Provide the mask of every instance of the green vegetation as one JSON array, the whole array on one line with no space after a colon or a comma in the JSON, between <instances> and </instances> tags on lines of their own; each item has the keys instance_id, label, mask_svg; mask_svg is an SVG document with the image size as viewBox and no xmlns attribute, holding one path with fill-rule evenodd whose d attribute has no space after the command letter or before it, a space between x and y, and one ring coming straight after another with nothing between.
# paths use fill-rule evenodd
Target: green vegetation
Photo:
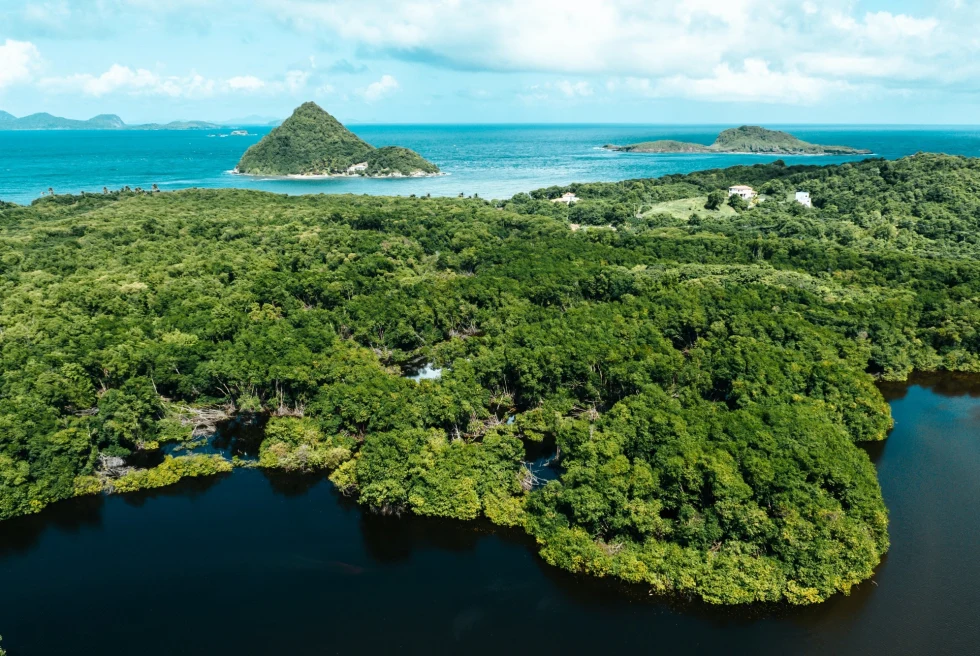
<instances>
[{"instance_id":1,"label":"green vegetation","mask_svg":"<svg viewBox=\"0 0 980 656\"><path fill-rule=\"evenodd\" d=\"M310 175L351 174L371 176L407 176L438 173L440 169L407 148L393 147L375 148L352 133L333 117L313 102L307 102L296 109L292 115L257 143L248 149L236 167L240 173L266 175ZM360 165L364 168L352 169Z\"/></svg>"},{"instance_id":2,"label":"green vegetation","mask_svg":"<svg viewBox=\"0 0 980 656\"><path fill-rule=\"evenodd\" d=\"M438 167L424 159L417 153L406 148L394 146L389 146L376 149L369 152L364 160L367 166L363 173L368 176L388 176L434 174L439 172Z\"/></svg>"},{"instance_id":3,"label":"green vegetation","mask_svg":"<svg viewBox=\"0 0 980 656\"><path fill-rule=\"evenodd\" d=\"M703 218L709 217L722 218L736 215L735 211L727 205L728 197L722 192L723 196L721 202L716 205L714 203L717 197L717 191L711 195L680 199L656 203L649 207L643 207L642 212L644 216L668 215L687 220L693 215Z\"/></svg>"},{"instance_id":4,"label":"green vegetation","mask_svg":"<svg viewBox=\"0 0 980 656\"><path fill-rule=\"evenodd\" d=\"M245 190L190 190L172 193L46 196L28 207L5 206L0 218L0 519L31 512L73 495L167 484L182 477L226 471L231 465L217 457L170 457L156 468L110 473L105 463L189 438L180 414L219 404L270 414L258 465L294 471L329 470L336 487L376 510L466 519L483 516L534 535L545 561L569 570L639 582L658 592L698 597L713 603L818 602L869 577L888 548L887 513L870 459L857 443L884 439L892 421L874 378L901 380L914 369L980 371L980 160L922 154L894 162L875 160L824 168L759 165L646 180L553 187L503 201L352 196L287 197ZM769 199L742 211L687 217L647 209L686 198L693 208L735 183L751 184ZM542 483L526 463L531 446L559 454L557 480ZM442 369L441 379L415 381L406 376L426 363ZM815 206L809 210L787 198L796 188L810 191ZM567 190L583 199L569 209L549 201ZM617 230L571 231L576 220Z\"/></svg>"},{"instance_id":5,"label":"green vegetation","mask_svg":"<svg viewBox=\"0 0 980 656\"><path fill-rule=\"evenodd\" d=\"M174 458L167 456L162 464L150 469L135 470L120 477L109 483L114 492L128 492L171 485L186 477L195 477L206 476L232 471L232 464L219 456L189 455Z\"/></svg>"},{"instance_id":6,"label":"green vegetation","mask_svg":"<svg viewBox=\"0 0 980 656\"><path fill-rule=\"evenodd\" d=\"M669 140L650 141L626 146L606 145L607 149L624 152L651 153L763 153L797 155L803 154L818 155L842 155L871 154L869 150L856 149L848 146L829 146L812 144L801 140L785 132L771 130L756 126L744 126L723 130L711 145Z\"/></svg>"},{"instance_id":7,"label":"green vegetation","mask_svg":"<svg viewBox=\"0 0 980 656\"><path fill-rule=\"evenodd\" d=\"M202 121L176 121L165 124L151 124L127 125L118 115L108 114L99 115L87 120L77 120L54 116L48 113L38 113L18 118L6 112L0 111L0 130L179 130L212 129L219 127L215 124Z\"/></svg>"}]
</instances>

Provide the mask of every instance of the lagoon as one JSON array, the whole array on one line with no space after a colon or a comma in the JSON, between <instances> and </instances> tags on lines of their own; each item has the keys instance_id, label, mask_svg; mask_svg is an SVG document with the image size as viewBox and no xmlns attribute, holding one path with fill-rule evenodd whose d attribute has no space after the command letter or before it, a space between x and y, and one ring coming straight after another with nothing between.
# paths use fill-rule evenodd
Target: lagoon
<instances>
[{"instance_id":1,"label":"lagoon","mask_svg":"<svg viewBox=\"0 0 980 656\"><path fill-rule=\"evenodd\" d=\"M980 584L980 564L975 557L980 528L980 381L949 376L914 379L911 384L884 386L897 424L887 442L869 447L891 515L891 550L874 577L851 594L810 608L720 609L652 598L642 589L563 573L540 562L527 538L483 524L375 516L338 495L326 479L238 470L229 475L131 495L72 499L54 505L38 515L0 522L0 631L12 656L60 654L140 655L237 653L242 654L452 653L493 654L514 650L541 653L606 651L785 654L960 654L973 652L980 639L976 600Z\"/></svg>"}]
</instances>

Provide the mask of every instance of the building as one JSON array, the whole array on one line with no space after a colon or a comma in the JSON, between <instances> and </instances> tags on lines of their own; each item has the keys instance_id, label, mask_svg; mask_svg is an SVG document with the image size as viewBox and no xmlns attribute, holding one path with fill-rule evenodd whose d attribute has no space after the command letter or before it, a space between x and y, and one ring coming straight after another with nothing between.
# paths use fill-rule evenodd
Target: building
<instances>
[{"instance_id":1,"label":"building","mask_svg":"<svg viewBox=\"0 0 980 656\"><path fill-rule=\"evenodd\" d=\"M556 202L565 203L567 206L580 200L573 192L567 192L561 197L553 200L552 202Z\"/></svg>"},{"instance_id":2,"label":"building","mask_svg":"<svg viewBox=\"0 0 980 656\"><path fill-rule=\"evenodd\" d=\"M737 195L746 201L749 201L756 197L756 192L752 187L743 185L730 186L728 191L729 197Z\"/></svg>"},{"instance_id":3,"label":"building","mask_svg":"<svg viewBox=\"0 0 980 656\"><path fill-rule=\"evenodd\" d=\"M795 194L795 201L808 208L812 208L812 202L809 193L804 191L797 191Z\"/></svg>"}]
</instances>

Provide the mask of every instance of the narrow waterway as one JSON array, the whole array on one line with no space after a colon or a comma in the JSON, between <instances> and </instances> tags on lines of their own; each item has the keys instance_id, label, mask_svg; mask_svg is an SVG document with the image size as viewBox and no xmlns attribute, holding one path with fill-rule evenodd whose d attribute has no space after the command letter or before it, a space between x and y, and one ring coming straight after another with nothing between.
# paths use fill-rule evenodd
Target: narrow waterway
<instances>
[{"instance_id":1,"label":"narrow waterway","mask_svg":"<svg viewBox=\"0 0 980 656\"><path fill-rule=\"evenodd\" d=\"M34 516L0 523L0 633L11 656L78 654L118 655L197 654L469 653L582 653L631 649L640 653L974 654L980 641L980 449L980 383L947 377L885 388L897 423L887 443L870 448L891 514L892 549L873 580L856 591L815 608L736 611L665 603L612 583L568 575L542 564L525 538L480 524L377 517L342 499L322 477L271 476L253 469L134 495L70 500Z\"/></svg>"}]
</instances>

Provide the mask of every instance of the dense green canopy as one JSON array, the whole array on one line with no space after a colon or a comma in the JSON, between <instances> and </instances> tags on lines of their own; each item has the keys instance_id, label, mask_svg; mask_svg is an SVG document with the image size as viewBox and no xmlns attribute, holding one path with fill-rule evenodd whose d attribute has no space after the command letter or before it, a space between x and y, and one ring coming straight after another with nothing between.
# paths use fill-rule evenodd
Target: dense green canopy
<instances>
[{"instance_id":1,"label":"dense green canopy","mask_svg":"<svg viewBox=\"0 0 980 656\"><path fill-rule=\"evenodd\" d=\"M154 452L163 442L190 438L186 415L205 405L232 403L238 411L271 413L257 465L292 470L327 469L340 489L379 511L491 520L523 528L536 538L546 561L565 569L641 582L655 591L695 596L715 603L818 602L869 577L888 547L887 514L869 457L856 443L884 439L892 421L873 376L900 380L913 369L980 370L980 229L980 161L923 154L896 162L874 161L825 168L761 165L664 178L546 189L498 203L467 199L318 196L290 197L240 190L44 197L29 207L3 206L0 219L0 519L27 513L74 494L129 490L227 470L229 462L203 455L168 458L155 468L114 475L99 458ZM736 183L753 184L769 198L751 209L703 210L708 194ZM542 482L525 462L534 448L558 455L557 480ZM427 362L442 370L441 379L415 381L404 375ZM809 210L791 200L794 189L810 190L816 206ZM570 207L549 202L568 189L584 200ZM701 213L677 216L677 203L687 201Z\"/></svg>"},{"instance_id":2,"label":"dense green canopy","mask_svg":"<svg viewBox=\"0 0 980 656\"><path fill-rule=\"evenodd\" d=\"M375 148L355 135L332 116L313 102L307 102L297 108L291 116L246 151L236 169L242 173L268 175L345 174L351 168L362 163L367 166L357 174L372 176L426 174L437 173L439 169L413 151L399 147Z\"/></svg>"}]
</instances>

